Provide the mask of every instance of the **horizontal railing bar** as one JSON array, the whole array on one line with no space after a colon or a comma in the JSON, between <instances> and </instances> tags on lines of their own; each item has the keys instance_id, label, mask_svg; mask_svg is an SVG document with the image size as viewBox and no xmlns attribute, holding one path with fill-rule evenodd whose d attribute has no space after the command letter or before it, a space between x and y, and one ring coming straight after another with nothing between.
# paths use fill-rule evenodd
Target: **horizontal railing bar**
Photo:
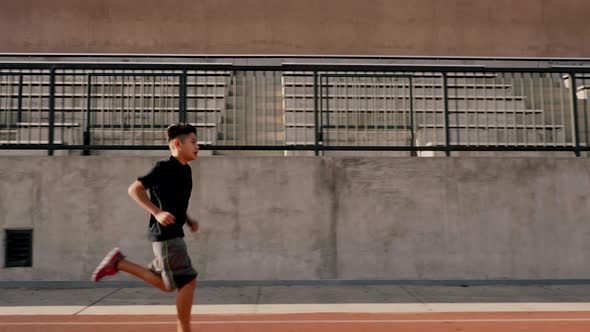
<instances>
[{"instance_id":1,"label":"horizontal railing bar","mask_svg":"<svg viewBox=\"0 0 590 332\"><path fill-rule=\"evenodd\" d=\"M61 70L91 69L98 70L175 70L179 71L188 70L245 71L338 71L363 72L406 71L411 72L440 72L499 73L559 73L564 74L568 72L585 73L590 73L590 66L554 66L548 67L514 66L509 67L444 65L417 65L395 64L336 64L314 63L287 63L276 65L249 65L215 64L210 63L202 64L189 63L185 64L173 63L138 63L118 62L114 63L94 62L81 63L77 62L0 62L0 69L29 69L48 70L52 69ZM174 76L180 73L169 73Z\"/></svg>"},{"instance_id":2,"label":"horizontal railing bar","mask_svg":"<svg viewBox=\"0 0 590 332\"><path fill-rule=\"evenodd\" d=\"M514 146L496 146L492 145L484 146L462 145L450 145L449 148L453 151L487 151L491 152L502 151L530 152L543 151L551 151L574 152L576 147L569 145L539 146L513 145ZM319 149L323 151L433 151L447 151L445 145L435 146L327 146L319 145ZM302 145L212 145L199 143L202 150L235 150L254 151L258 150L263 151L281 151L286 150L313 151L317 148L313 144ZM54 145L52 149L59 150L167 150L169 146L163 145ZM23 144L0 144L0 149L13 150L48 150L49 144L37 144L33 145ZM581 146L580 151L590 151L590 147Z\"/></svg>"}]
</instances>

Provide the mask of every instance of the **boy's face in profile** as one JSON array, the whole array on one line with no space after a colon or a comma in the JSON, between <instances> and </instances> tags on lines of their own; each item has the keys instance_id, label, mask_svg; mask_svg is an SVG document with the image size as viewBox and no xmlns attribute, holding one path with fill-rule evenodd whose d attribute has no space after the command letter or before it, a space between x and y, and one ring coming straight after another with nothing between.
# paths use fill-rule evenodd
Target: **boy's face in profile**
<instances>
[{"instance_id":1,"label":"boy's face in profile","mask_svg":"<svg viewBox=\"0 0 590 332\"><path fill-rule=\"evenodd\" d=\"M196 159L198 155L199 147L197 143L197 139L195 133L191 133L183 137L178 138L179 142L178 149L178 153L183 159L187 161L191 161Z\"/></svg>"}]
</instances>

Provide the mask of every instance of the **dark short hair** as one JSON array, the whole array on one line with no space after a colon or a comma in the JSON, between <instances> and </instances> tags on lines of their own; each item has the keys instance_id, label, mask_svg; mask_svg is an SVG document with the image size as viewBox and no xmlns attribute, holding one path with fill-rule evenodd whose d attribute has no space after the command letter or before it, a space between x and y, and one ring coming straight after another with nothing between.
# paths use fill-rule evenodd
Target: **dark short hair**
<instances>
[{"instance_id":1,"label":"dark short hair","mask_svg":"<svg viewBox=\"0 0 590 332\"><path fill-rule=\"evenodd\" d=\"M170 141L176 138L184 139L184 136L189 135L187 134L194 133L196 136L196 128L190 124L188 123L184 123L180 122L182 123L178 123L170 125L167 129L167 133L168 141Z\"/></svg>"}]
</instances>

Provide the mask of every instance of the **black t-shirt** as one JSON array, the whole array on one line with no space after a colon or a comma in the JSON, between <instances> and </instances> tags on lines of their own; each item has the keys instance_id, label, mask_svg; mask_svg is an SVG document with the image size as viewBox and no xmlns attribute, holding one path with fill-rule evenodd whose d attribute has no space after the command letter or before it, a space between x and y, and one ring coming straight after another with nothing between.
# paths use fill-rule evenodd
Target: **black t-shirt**
<instances>
[{"instance_id":1,"label":"black t-shirt","mask_svg":"<svg viewBox=\"0 0 590 332\"><path fill-rule=\"evenodd\" d=\"M145 175L137 178L150 193L150 201L164 211L171 213L175 218L174 224L164 226L158 223L154 216L150 216L149 225L149 239L152 241L162 241L185 236L182 228L186 221L186 214L192 189L192 178L190 166L181 164L178 160L171 156L169 159L160 161Z\"/></svg>"}]
</instances>

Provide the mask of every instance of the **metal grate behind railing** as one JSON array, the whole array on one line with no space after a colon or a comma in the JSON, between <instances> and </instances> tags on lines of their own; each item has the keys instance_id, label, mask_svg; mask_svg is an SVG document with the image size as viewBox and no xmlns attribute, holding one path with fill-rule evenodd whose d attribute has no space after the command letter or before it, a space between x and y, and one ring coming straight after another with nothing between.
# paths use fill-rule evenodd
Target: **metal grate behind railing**
<instances>
[{"instance_id":1,"label":"metal grate behind railing","mask_svg":"<svg viewBox=\"0 0 590 332\"><path fill-rule=\"evenodd\" d=\"M118 64L0 64L0 149L47 149L51 155L56 150L80 150L87 154L94 150L165 149L165 129L170 123L184 121L196 125L198 140L203 149L220 152L235 150L308 151L316 155L337 151L396 151L419 156L435 155L463 151L559 151L579 153L590 150L590 110L587 103L590 87L590 70L586 68L480 68L441 66L436 67L336 65L291 65L269 66Z\"/></svg>"}]
</instances>

